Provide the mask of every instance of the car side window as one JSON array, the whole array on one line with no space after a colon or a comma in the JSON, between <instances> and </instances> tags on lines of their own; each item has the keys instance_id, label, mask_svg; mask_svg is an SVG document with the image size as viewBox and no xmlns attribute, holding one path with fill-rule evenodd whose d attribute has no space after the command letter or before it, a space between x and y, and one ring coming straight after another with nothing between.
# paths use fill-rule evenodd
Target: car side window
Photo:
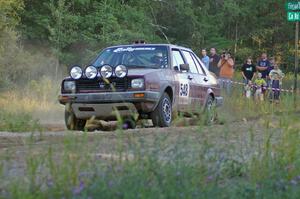
<instances>
[{"instance_id":1,"label":"car side window","mask_svg":"<svg viewBox=\"0 0 300 199\"><path fill-rule=\"evenodd\" d=\"M182 51L186 60L189 65L190 71L192 73L198 73L197 67L190 53L191 52L186 51Z\"/></svg>"},{"instance_id":2,"label":"car side window","mask_svg":"<svg viewBox=\"0 0 300 199\"><path fill-rule=\"evenodd\" d=\"M173 67L177 67L178 71L180 70L180 64L184 64L184 60L179 50L172 50L173 57L172 55L173 63Z\"/></svg>"},{"instance_id":3,"label":"car side window","mask_svg":"<svg viewBox=\"0 0 300 199\"><path fill-rule=\"evenodd\" d=\"M205 75L205 73L202 66L201 67L201 62L199 62L199 59L197 59L196 55L195 55L191 53L191 55L193 58L199 73L199 74L204 75Z\"/></svg>"}]
</instances>

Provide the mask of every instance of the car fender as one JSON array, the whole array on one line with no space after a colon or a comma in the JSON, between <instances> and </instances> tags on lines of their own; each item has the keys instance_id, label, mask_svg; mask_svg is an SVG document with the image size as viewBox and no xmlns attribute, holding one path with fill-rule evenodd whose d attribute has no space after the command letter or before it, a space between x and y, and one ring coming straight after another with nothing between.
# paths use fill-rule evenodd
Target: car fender
<instances>
[{"instance_id":1,"label":"car fender","mask_svg":"<svg viewBox=\"0 0 300 199\"><path fill-rule=\"evenodd\" d=\"M162 96L167 88L170 87L172 90L172 96L173 94L172 99L173 97L172 101L172 105L174 105L175 96L174 95L175 86L174 85L172 86L167 80L166 82L161 85L163 86L161 86L159 91L160 93L160 97L158 101L157 101L153 107L153 110L157 107Z\"/></svg>"},{"instance_id":2,"label":"car fender","mask_svg":"<svg viewBox=\"0 0 300 199\"><path fill-rule=\"evenodd\" d=\"M205 110L205 107L209 96L212 95L214 99L215 95L214 97L214 91L210 88L209 87L206 93L205 100L203 106L203 110Z\"/></svg>"}]
</instances>

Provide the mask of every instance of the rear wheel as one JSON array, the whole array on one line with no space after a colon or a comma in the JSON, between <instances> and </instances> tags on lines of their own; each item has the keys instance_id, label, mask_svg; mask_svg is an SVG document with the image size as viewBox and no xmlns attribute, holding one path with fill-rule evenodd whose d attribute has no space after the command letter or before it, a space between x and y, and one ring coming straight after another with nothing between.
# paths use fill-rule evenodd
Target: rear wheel
<instances>
[{"instance_id":1,"label":"rear wheel","mask_svg":"<svg viewBox=\"0 0 300 199\"><path fill-rule=\"evenodd\" d=\"M83 131L86 123L86 120L76 118L76 117L70 105L66 105L65 110L65 124L68 130L72 130Z\"/></svg>"},{"instance_id":2,"label":"rear wheel","mask_svg":"<svg viewBox=\"0 0 300 199\"><path fill-rule=\"evenodd\" d=\"M157 106L153 112L151 114L151 118L154 126L157 127L168 127L171 125L172 119L172 104L169 95L166 93L164 93L161 98Z\"/></svg>"},{"instance_id":3,"label":"rear wheel","mask_svg":"<svg viewBox=\"0 0 300 199\"><path fill-rule=\"evenodd\" d=\"M217 115L216 104L214 99L213 96L209 95L209 98L208 96L207 101L205 107L205 120L206 124L210 125L211 124L215 123L217 120Z\"/></svg>"}]
</instances>

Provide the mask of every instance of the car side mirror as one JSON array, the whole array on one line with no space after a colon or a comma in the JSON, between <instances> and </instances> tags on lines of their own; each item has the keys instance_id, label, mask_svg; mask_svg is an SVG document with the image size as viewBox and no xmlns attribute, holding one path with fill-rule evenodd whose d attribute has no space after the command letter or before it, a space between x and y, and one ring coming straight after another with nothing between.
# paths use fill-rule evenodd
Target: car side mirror
<instances>
[{"instance_id":1,"label":"car side mirror","mask_svg":"<svg viewBox=\"0 0 300 199\"><path fill-rule=\"evenodd\" d=\"M180 71L189 71L189 64L180 64Z\"/></svg>"}]
</instances>

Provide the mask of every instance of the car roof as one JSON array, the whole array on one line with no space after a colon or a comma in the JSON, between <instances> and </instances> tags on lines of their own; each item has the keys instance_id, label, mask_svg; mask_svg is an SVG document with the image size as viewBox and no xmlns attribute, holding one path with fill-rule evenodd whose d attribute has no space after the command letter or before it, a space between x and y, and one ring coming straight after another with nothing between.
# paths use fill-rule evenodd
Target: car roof
<instances>
[{"instance_id":1,"label":"car roof","mask_svg":"<svg viewBox=\"0 0 300 199\"><path fill-rule=\"evenodd\" d=\"M165 47L180 49L184 50L193 51L189 48L188 48L176 45L170 44L128 44L126 45L122 45L110 46L106 48L118 48L133 47L151 46L167 46Z\"/></svg>"}]
</instances>

